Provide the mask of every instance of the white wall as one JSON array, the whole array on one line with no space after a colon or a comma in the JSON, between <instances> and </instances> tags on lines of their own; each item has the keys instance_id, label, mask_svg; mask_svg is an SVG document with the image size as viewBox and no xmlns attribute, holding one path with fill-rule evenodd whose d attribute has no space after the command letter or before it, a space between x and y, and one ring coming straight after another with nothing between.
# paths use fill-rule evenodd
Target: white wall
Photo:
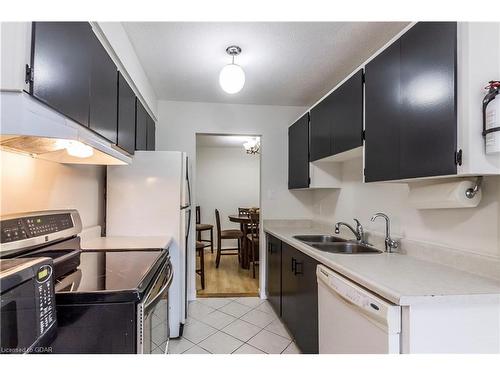
<instances>
[{"instance_id":1,"label":"white wall","mask_svg":"<svg viewBox=\"0 0 500 375\"><path fill-rule=\"evenodd\" d=\"M371 223L369 218L375 213L381 211L389 215L392 221L392 229L394 234L405 238L443 245L472 253L500 258L500 176L485 177L484 181L482 201L477 208L428 210L418 210L407 205L408 185L401 183L362 183L362 171L361 158L343 164L343 187L339 190L320 191L310 192L313 196L313 215L314 219L328 222L333 224L337 221L344 221L351 222L354 217L360 219L365 228L384 234L384 224L382 220Z\"/></svg>"},{"instance_id":2,"label":"white wall","mask_svg":"<svg viewBox=\"0 0 500 375\"><path fill-rule=\"evenodd\" d=\"M269 106L165 101L159 101L158 106L159 121L157 127L156 145L158 150L175 150L187 152L192 160L196 160L196 133L208 133L248 135L260 135L262 152L261 157L261 217L265 219L289 217L310 218L310 209L312 202L312 196L306 192L290 192L287 188L287 127L307 109L303 107ZM193 274L194 270L194 255L193 247L190 251L189 271ZM196 202L196 181L193 181L193 201ZM190 285L188 289L192 299L195 292L194 285ZM261 288L264 284L264 277L265 273L261 272ZM196 166L192 165L193 170L191 176L196 176ZM261 269L265 269L265 261L262 256ZM195 246L193 240L190 246Z\"/></svg>"},{"instance_id":3,"label":"white wall","mask_svg":"<svg viewBox=\"0 0 500 375\"><path fill-rule=\"evenodd\" d=\"M260 171L260 155L250 155L241 147L208 147L198 146L196 150L196 205L200 205L201 222L214 225L214 241L216 234L215 209L219 210L222 229L239 229L239 224L229 221L228 215L236 214L239 207L259 207ZM222 247L236 247L236 241L223 240ZM209 238L208 233L205 232L203 238Z\"/></svg>"},{"instance_id":4,"label":"white wall","mask_svg":"<svg viewBox=\"0 0 500 375\"><path fill-rule=\"evenodd\" d=\"M36 159L23 155L0 151L1 179L1 204L0 211L1 215L19 212L39 210L73 208L78 210L81 216L83 226L86 227L103 224L104 206L104 179L105 167L100 166L82 165L77 166L67 165Z\"/></svg>"}]
</instances>

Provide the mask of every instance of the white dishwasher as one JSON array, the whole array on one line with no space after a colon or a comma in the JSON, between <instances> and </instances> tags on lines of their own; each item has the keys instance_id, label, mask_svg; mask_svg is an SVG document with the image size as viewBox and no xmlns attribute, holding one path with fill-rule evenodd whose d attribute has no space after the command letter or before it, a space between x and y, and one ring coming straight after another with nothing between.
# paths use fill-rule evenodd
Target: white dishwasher
<instances>
[{"instance_id":1,"label":"white dishwasher","mask_svg":"<svg viewBox=\"0 0 500 375\"><path fill-rule=\"evenodd\" d=\"M318 265L317 269L319 314L319 354L351 354L360 353L365 354L400 353L401 311L400 306L392 304L379 297L322 265Z\"/></svg>"}]
</instances>

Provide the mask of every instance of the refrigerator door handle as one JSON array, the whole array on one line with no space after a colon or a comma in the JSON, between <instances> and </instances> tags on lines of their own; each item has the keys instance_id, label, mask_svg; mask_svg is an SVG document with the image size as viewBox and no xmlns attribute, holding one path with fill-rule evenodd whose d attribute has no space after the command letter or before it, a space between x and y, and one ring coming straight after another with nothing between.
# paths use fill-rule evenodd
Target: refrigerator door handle
<instances>
[{"instance_id":1,"label":"refrigerator door handle","mask_svg":"<svg viewBox=\"0 0 500 375\"><path fill-rule=\"evenodd\" d=\"M187 205L190 206L191 204L191 191L190 187L189 170L189 159L186 155L186 172L187 190L188 197L187 201Z\"/></svg>"},{"instance_id":2,"label":"refrigerator door handle","mask_svg":"<svg viewBox=\"0 0 500 375\"><path fill-rule=\"evenodd\" d=\"M188 219L187 223L186 238L186 243L189 237L191 222L191 210L188 210ZM187 244L186 245L187 247Z\"/></svg>"}]
</instances>

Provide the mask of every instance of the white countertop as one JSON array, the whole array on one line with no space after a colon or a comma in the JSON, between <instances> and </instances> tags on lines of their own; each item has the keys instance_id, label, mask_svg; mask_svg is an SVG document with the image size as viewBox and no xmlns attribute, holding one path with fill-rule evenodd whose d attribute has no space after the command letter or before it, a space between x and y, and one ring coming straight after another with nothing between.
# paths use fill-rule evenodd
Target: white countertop
<instances>
[{"instance_id":1,"label":"white countertop","mask_svg":"<svg viewBox=\"0 0 500 375\"><path fill-rule=\"evenodd\" d=\"M167 248L173 239L169 236L158 236L130 237L124 236L122 237L106 237L82 238L81 244L81 248L85 250L106 249L112 250L121 249L129 250L132 249L158 249Z\"/></svg>"},{"instance_id":2,"label":"white countertop","mask_svg":"<svg viewBox=\"0 0 500 375\"><path fill-rule=\"evenodd\" d=\"M410 256L395 253L391 254L333 254L320 251L293 238L294 235L307 234L328 234L321 227L293 225L289 226L267 222L264 226L264 231L276 237L315 259L326 266L381 296L391 302L400 305L408 305L429 300L442 298L451 299L475 298L500 299L500 281L483 277L446 266L421 260Z\"/></svg>"}]
</instances>

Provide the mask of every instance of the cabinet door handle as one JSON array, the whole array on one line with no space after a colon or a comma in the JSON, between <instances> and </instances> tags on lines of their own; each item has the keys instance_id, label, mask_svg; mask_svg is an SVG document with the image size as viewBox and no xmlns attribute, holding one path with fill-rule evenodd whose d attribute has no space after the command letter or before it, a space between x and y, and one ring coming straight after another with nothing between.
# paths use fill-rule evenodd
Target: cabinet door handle
<instances>
[{"instance_id":1,"label":"cabinet door handle","mask_svg":"<svg viewBox=\"0 0 500 375\"><path fill-rule=\"evenodd\" d=\"M303 273L303 262L299 262L295 261L295 264L294 275L302 275ZM300 270L299 268L300 266Z\"/></svg>"},{"instance_id":2,"label":"cabinet door handle","mask_svg":"<svg viewBox=\"0 0 500 375\"><path fill-rule=\"evenodd\" d=\"M296 268L296 259L292 257L291 260L291 266L292 272L294 272L295 274Z\"/></svg>"}]
</instances>

